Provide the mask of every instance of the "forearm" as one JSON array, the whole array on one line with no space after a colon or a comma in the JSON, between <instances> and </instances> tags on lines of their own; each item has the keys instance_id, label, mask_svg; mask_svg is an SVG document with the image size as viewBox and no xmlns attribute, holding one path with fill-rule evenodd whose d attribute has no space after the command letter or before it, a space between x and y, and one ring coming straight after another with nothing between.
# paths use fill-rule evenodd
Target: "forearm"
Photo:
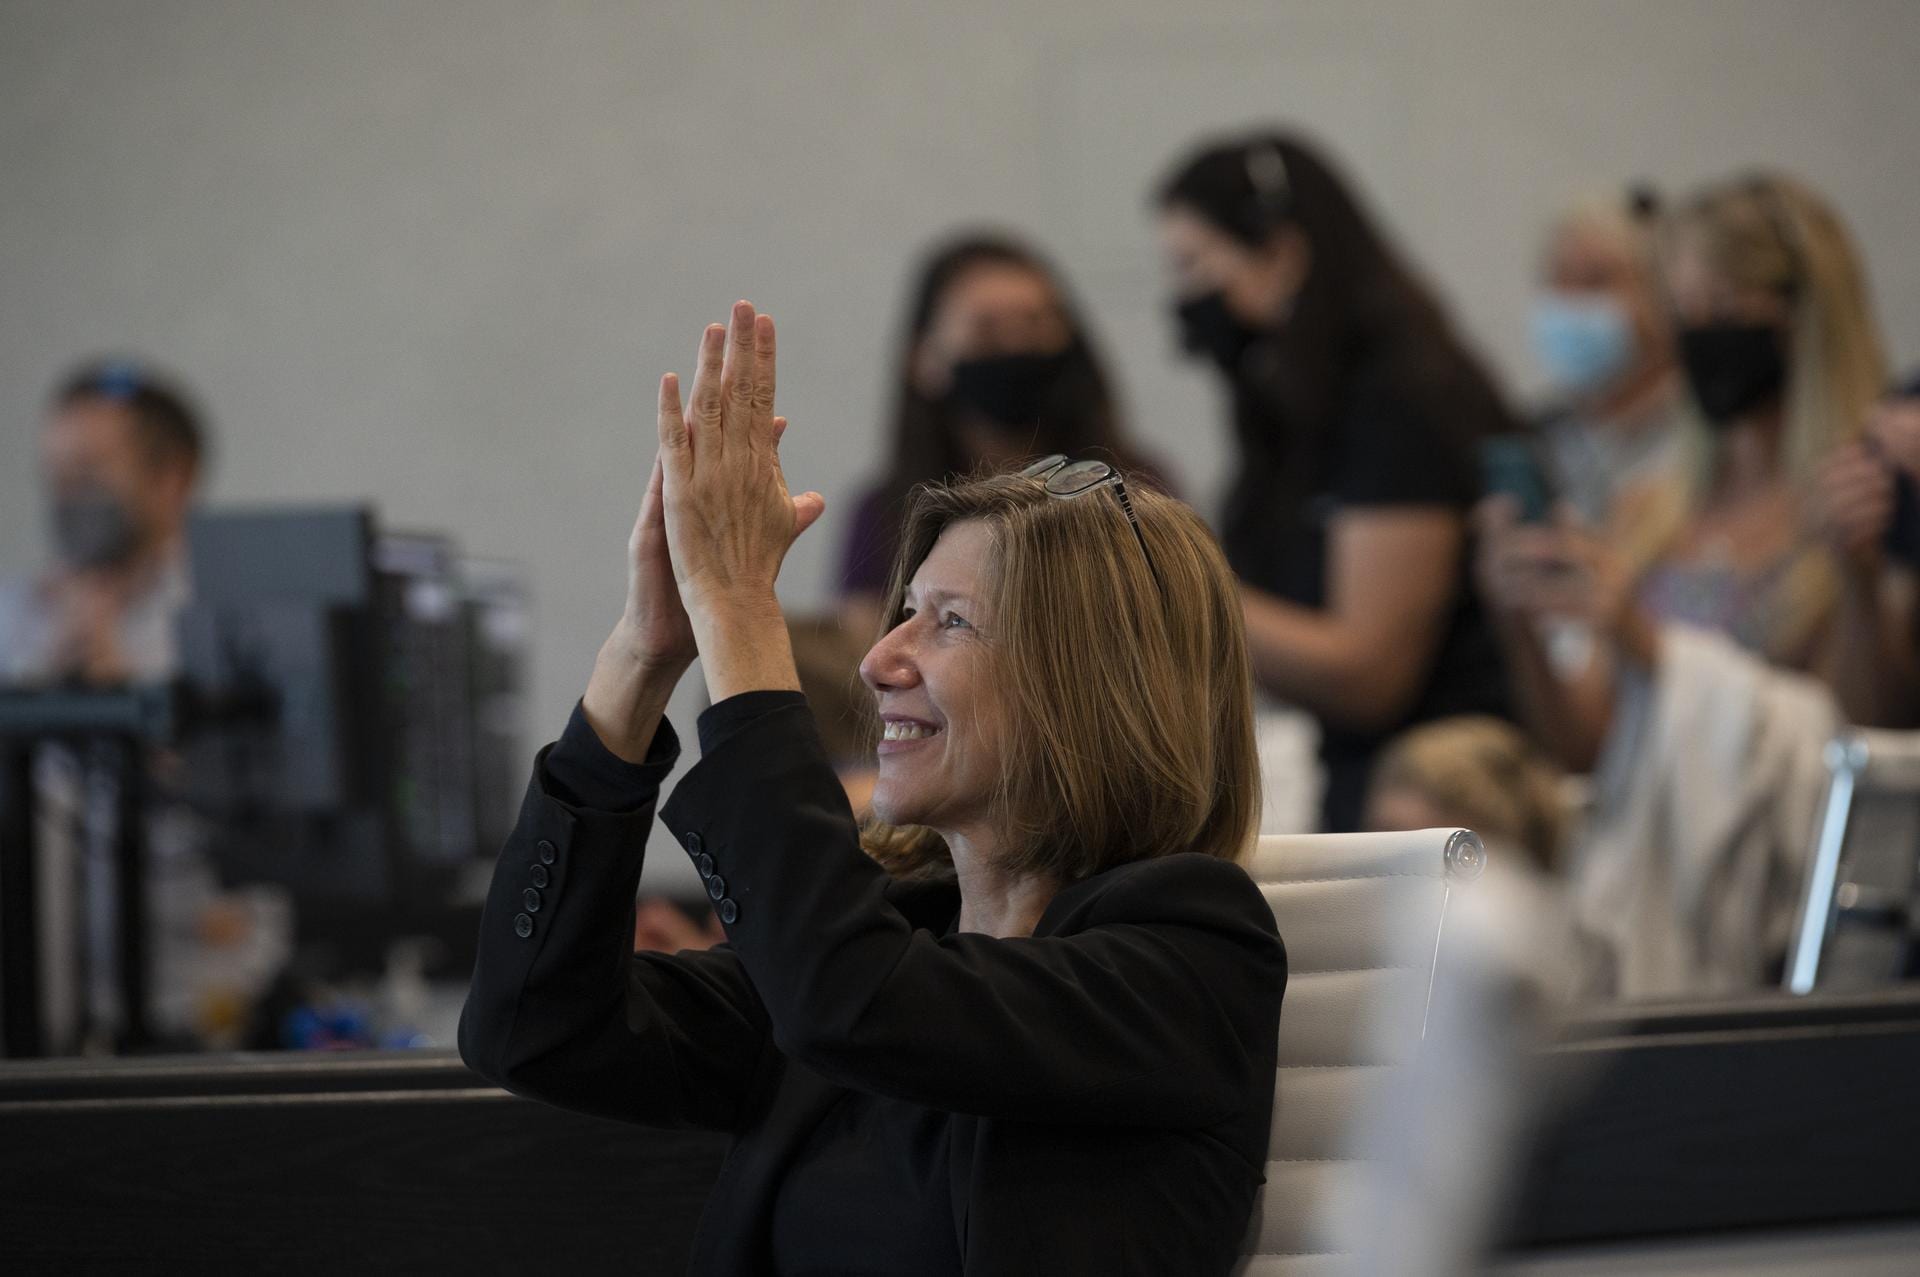
<instances>
[{"instance_id":1,"label":"forearm","mask_svg":"<svg viewBox=\"0 0 1920 1277\"><path fill-rule=\"evenodd\" d=\"M1611 654L1596 649L1584 669L1568 678L1556 670L1544 643L1530 620L1510 613L1496 619L1496 629L1506 657L1510 686L1520 720L1563 766L1580 773L1593 768L1610 725L1613 684Z\"/></svg>"},{"instance_id":2,"label":"forearm","mask_svg":"<svg viewBox=\"0 0 1920 1277\"><path fill-rule=\"evenodd\" d=\"M786 623L771 589L689 601L689 610L710 701L716 705L743 692L771 690L801 690Z\"/></svg>"},{"instance_id":3,"label":"forearm","mask_svg":"<svg viewBox=\"0 0 1920 1277\"><path fill-rule=\"evenodd\" d=\"M670 725L658 725L648 758L638 767L608 757L582 710L538 761L516 829L500 855L483 911L478 954L458 1032L463 1059L480 1075L517 1093L579 1111L645 1124L733 1129L745 1106L769 1040L764 1010L732 953L726 952L634 955L633 903L660 784L674 765L679 746Z\"/></svg>"},{"instance_id":4,"label":"forearm","mask_svg":"<svg viewBox=\"0 0 1920 1277\"><path fill-rule=\"evenodd\" d=\"M584 716L605 748L624 761L638 764L646 759L672 694L688 666L686 661L670 660L663 664L644 658L623 621L602 645L581 703Z\"/></svg>"},{"instance_id":5,"label":"forearm","mask_svg":"<svg viewBox=\"0 0 1920 1277\"><path fill-rule=\"evenodd\" d=\"M619 1022L623 964L632 947L630 912L660 783L673 765L678 748L669 728L660 733L652 756L641 766L608 760L581 713L572 718L559 741L539 754L516 826L498 857L482 914L478 953L460 1029L460 1046L470 1066L503 1086L527 1087L526 1065L556 1055L562 1044L600 1036L600 1026ZM530 1001L538 1010L521 1014Z\"/></svg>"},{"instance_id":6,"label":"forearm","mask_svg":"<svg viewBox=\"0 0 1920 1277\"><path fill-rule=\"evenodd\" d=\"M1340 618L1328 612L1298 606L1259 591L1243 590L1241 598L1255 680L1272 694L1319 717L1348 728L1363 729L1390 724L1412 699L1427 660L1418 641L1378 652Z\"/></svg>"}]
</instances>

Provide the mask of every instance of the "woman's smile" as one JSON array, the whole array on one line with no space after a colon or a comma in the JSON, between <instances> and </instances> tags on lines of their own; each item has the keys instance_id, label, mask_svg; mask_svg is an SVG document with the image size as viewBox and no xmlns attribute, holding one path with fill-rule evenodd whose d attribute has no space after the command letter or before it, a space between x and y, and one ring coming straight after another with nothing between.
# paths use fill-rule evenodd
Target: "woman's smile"
<instances>
[{"instance_id":1,"label":"woman's smile","mask_svg":"<svg viewBox=\"0 0 1920 1277\"><path fill-rule=\"evenodd\" d=\"M941 732L941 728L937 725L926 721L903 716L882 715L883 734L876 751L882 755L897 753L923 743Z\"/></svg>"}]
</instances>

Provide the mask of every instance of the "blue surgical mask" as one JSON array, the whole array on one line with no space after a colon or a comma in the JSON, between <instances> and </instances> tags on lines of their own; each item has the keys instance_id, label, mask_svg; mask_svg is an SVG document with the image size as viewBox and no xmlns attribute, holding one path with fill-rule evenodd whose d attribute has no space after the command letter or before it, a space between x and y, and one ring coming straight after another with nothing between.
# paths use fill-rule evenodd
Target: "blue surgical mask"
<instances>
[{"instance_id":1,"label":"blue surgical mask","mask_svg":"<svg viewBox=\"0 0 1920 1277\"><path fill-rule=\"evenodd\" d=\"M1532 316L1532 335L1536 353L1557 386L1576 395L1589 394L1602 388L1626 369L1632 359L1634 344L1630 322L1620 303L1603 294L1574 294L1547 292L1536 300Z\"/></svg>"}]
</instances>

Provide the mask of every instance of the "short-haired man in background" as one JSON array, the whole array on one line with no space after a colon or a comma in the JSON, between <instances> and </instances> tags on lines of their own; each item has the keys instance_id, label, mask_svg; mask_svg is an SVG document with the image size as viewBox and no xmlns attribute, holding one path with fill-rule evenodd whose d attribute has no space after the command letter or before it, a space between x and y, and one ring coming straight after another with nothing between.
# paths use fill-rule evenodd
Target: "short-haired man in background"
<instances>
[{"instance_id":1,"label":"short-haired man in background","mask_svg":"<svg viewBox=\"0 0 1920 1277\"><path fill-rule=\"evenodd\" d=\"M188 396L169 382L129 362L107 361L86 364L63 381L53 394L42 432L42 469L51 507L55 562L35 579L0 589L0 683L70 682L94 685L162 680L175 673L178 661L174 625L188 595L185 561L185 521L204 467L204 433Z\"/></svg>"}]
</instances>

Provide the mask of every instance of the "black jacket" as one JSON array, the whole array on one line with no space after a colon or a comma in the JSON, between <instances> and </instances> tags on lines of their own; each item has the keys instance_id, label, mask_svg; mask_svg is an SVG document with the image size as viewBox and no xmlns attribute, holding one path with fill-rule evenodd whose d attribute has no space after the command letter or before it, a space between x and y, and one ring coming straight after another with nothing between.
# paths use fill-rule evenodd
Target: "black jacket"
<instances>
[{"instance_id":1,"label":"black jacket","mask_svg":"<svg viewBox=\"0 0 1920 1277\"><path fill-rule=\"evenodd\" d=\"M1240 867L1191 853L1132 863L1062 889L1028 940L950 933L960 899L951 884L894 882L860 851L855 823L804 702L791 694L718 741L679 784L661 818L716 886L731 943L703 953L632 954L632 909L656 792L678 749L664 721L647 764L634 770L622 812L577 807L556 796L543 750L517 826L500 857L483 917L479 955L458 1038L471 1068L509 1090L571 1109L649 1125L715 1128L737 1137L701 1220L692 1273L771 1273L768 1216L785 1167L844 1087L870 1091L952 1115L950 1182L965 1273L1226 1273L1242 1243L1268 1140L1285 957L1268 906Z\"/></svg>"}]
</instances>

